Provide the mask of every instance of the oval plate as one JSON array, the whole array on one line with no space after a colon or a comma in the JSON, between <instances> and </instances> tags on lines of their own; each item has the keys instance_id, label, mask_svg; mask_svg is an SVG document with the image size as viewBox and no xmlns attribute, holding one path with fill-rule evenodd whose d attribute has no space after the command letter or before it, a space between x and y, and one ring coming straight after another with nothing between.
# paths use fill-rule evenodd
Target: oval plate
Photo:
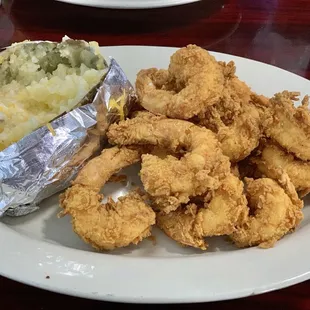
<instances>
[{"instance_id":1,"label":"oval plate","mask_svg":"<svg viewBox=\"0 0 310 310\"><path fill-rule=\"evenodd\" d=\"M310 249L309 245L310 227L310 215L309 200L305 202L305 218L295 233L286 236L270 249L266 250L255 248L238 250L223 238L210 238L210 251L204 252L189 248L183 248L154 228L157 242L155 246L149 239L138 245L108 253L96 253L73 233L69 217L57 219L58 207L58 196L44 202L40 211L22 218L3 218L0 223L0 274L12 279L48 290L76 296L109 301L145 303L167 303L200 302L230 299L252 295L286 287L310 278ZM288 72L272 66L246 59L218 53L212 53L220 61L235 61L239 77L250 85L254 91L269 96L284 89L299 91L304 95L310 90L310 81ZM139 69L152 67L167 68L171 54L175 52L175 48L131 46L102 47L102 52L106 57L112 56L116 59L133 82ZM104 189L104 194L111 194L115 197L126 194L130 186L109 183ZM137 175L140 166L135 165L122 172L128 175L128 184L140 182Z\"/></svg>"},{"instance_id":2,"label":"oval plate","mask_svg":"<svg viewBox=\"0 0 310 310\"><path fill-rule=\"evenodd\" d=\"M56 0L58 1L78 5L102 8L119 9L148 9L157 8L168 7L187 4L200 1L201 0Z\"/></svg>"}]
</instances>

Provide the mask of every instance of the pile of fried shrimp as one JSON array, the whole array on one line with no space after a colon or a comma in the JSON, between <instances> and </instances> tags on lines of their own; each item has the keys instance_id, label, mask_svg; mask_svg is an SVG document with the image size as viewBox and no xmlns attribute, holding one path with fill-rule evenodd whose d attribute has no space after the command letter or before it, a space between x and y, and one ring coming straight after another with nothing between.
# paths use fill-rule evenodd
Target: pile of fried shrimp
<instances>
[{"instance_id":1,"label":"pile of fried shrimp","mask_svg":"<svg viewBox=\"0 0 310 310\"><path fill-rule=\"evenodd\" d=\"M99 156L92 159L83 167L70 187L60 197L61 215L70 214L74 231L86 242L99 250L110 250L138 243L151 235L152 226L156 225L168 236L181 245L207 250L206 237L225 236L239 248L255 246L270 248L285 235L295 230L303 219L303 197L310 192L310 113L308 107L308 97L304 98L299 106L295 108L294 101L299 100L299 93L284 91L269 98L255 93L236 76L234 63L219 62L205 50L195 45L189 45L176 51L171 57L169 66L167 70L153 68L141 70L137 76L136 87L139 103L127 119L110 125L107 135L110 147L103 150ZM115 201L111 197L103 204L100 192L109 179L122 169L137 162L141 163L140 176L144 189L134 190Z\"/></svg>"}]
</instances>

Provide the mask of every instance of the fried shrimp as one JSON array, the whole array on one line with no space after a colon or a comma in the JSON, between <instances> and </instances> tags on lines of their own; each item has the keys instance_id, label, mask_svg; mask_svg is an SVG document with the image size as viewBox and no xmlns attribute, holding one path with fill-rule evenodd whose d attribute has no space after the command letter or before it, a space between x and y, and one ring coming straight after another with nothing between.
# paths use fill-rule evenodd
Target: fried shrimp
<instances>
[{"instance_id":1,"label":"fried shrimp","mask_svg":"<svg viewBox=\"0 0 310 310\"><path fill-rule=\"evenodd\" d=\"M185 153L180 159L172 156L168 156L163 159L153 155L147 154L142 156L142 168L140 173L142 182L146 191L151 195L154 201L160 208L166 212L174 211L181 203L188 203L191 197L204 194L209 190L216 189L220 184L220 180L230 173L230 163L228 157L223 155L218 142L214 134L208 129L199 127L189 122L185 121L151 116L147 119L144 113L143 117L139 117L111 125L107 135L109 139L110 143L121 145L139 145L137 144L159 146L174 153Z\"/></svg>"},{"instance_id":2,"label":"fried shrimp","mask_svg":"<svg viewBox=\"0 0 310 310\"><path fill-rule=\"evenodd\" d=\"M292 102L298 100L299 93L294 93L285 91L277 94L270 100L269 106L266 113L270 114L273 121L266 128L265 132L267 137L268 137L275 141L290 153L293 153L296 157L306 161L310 159L310 115L308 106L309 104L309 99L306 95L302 102L302 105L296 108Z\"/></svg>"},{"instance_id":3,"label":"fried shrimp","mask_svg":"<svg viewBox=\"0 0 310 310\"><path fill-rule=\"evenodd\" d=\"M171 58L168 70L158 70L154 68L139 71L137 76L136 87L141 104L146 110L173 118L190 120L204 126L217 134L222 146L223 152L235 163L247 157L257 146L262 135L262 129L259 111L251 102L252 91L248 85L238 79L235 73L236 69L233 62L228 63L218 62L205 50L193 45L190 45L177 51Z\"/></svg>"},{"instance_id":4,"label":"fried shrimp","mask_svg":"<svg viewBox=\"0 0 310 310\"><path fill-rule=\"evenodd\" d=\"M140 71L137 76L136 85L137 94L142 106L147 110L156 114L161 114L172 118L185 119L189 119L203 111L206 107L214 104L219 101L222 92L224 87L225 75L225 66L218 63L214 57L209 54L206 50L194 45L188 45L187 47L180 49L172 55L168 70L158 70L154 68Z\"/></svg>"},{"instance_id":5,"label":"fried shrimp","mask_svg":"<svg viewBox=\"0 0 310 310\"><path fill-rule=\"evenodd\" d=\"M208 245L207 244L203 237L202 230L200 226L196 224L196 219L198 211L198 206L194 204L190 204L185 207L177 210L168 214L158 213L157 215L156 222L157 226L165 232L167 236L184 246L189 246L203 250L206 250Z\"/></svg>"},{"instance_id":6,"label":"fried shrimp","mask_svg":"<svg viewBox=\"0 0 310 310\"><path fill-rule=\"evenodd\" d=\"M229 125L221 124L216 131L219 142L220 141L221 145L224 155L228 156L232 162L239 162L245 158L259 145L259 141L262 135L262 130L260 124L260 119L258 111L253 107L251 105L247 105L242 113L236 117L234 121ZM200 123L206 125L205 120Z\"/></svg>"},{"instance_id":7,"label":"fried shrimp","mask_svg":"<svg viewBox=\"0 0 310 310\"><path fill-rule=\"evenodd\" d=\"M295 187L298 192L308 192L310 189L310 163L299 159L296 159L293 155L286 152L279 146L272 143L268 142L263 145L260 155L250 159L256 166L259 171L264 175L271 178L275 178L275 172L279 169L283 170L283 172L287 173L291 181Z\"/></svg>"},{"instance_id":8,"label":"fried shrimp","mask_svg":"<svg viewBox=\"0 0 310 310\"><path fill-rule=\"evenodd\" d=\"M118 147L116 146L111 148L103 150L100 156L94 158L86 164L84 168L80 171L76 178L73 182L73 186L77 184L88 186L96 190L100 190L113 174L117 173L119 171L123 168L131 165L139 161L140 161L143 150L142 148L136 148Z\"/></svg>"},{"instance_id":9,"label":"fried shrimp","mask_svg":"<svg viewBox=\"0 0 310 310\"><path fill-rule=\"evenodd\" d=\"M258 246L262 248L268 248L273 246L275 242L282 238L286 234L294 230L303 218L302 210L303 206L303 201L299 199L293 185L286 174L282 174L278 182L268 178L263 178L255 180L251 179L247 179L247 196L251 214L246 222L242 225L230 236L234 243L239 247Z\"/></svg>"},{"instance_id":10,"label":"fried shrimp","mask_svg":"<svg viewBox=\"0 0 310 310\"><path fill-rule=\"evenodd\" d=\"M155 208L168 213L176 209L181 203L188 203L190 198L198 195L202 195L209 190L219 187L219 178L213 177L209 175L210 171L209 169L199 171L198 167L199 163L193 170L193 164L189 156L184 157L180 160L173 156L169 155L162 159L156 156L150 154L142 155L142 168L140 172L141 179L145 189L151 196ZM202 169L205 169L202 164Z\"/></svg>"},{"instance_id":11,"label":"fried shrimp","mask_svg":"<svg viewBox=\"0 0 310 310\"><path fill-rule=\"evenodd\" d=\"M60 204L63 209L59 216L70 214L72 217L72 223L74 231L86 242L90 244L95 248L101 250L111 250L117 247L124 247L132 243L136 244L150 235L151 227L155 222L155 213L144 201L143 197L137 192L131 192L127 196L119 198L116 203L109 197L107 203L102 204L103 195L99 194L100 190L112 175L127 166L139 161L142 153L141 149L135 149L114 147L109 149L105 149L101 155L88 162L78 175L73 184L60 198Z\"/></svg>"},{"instance_id":12,"label":"fried shrimp","mask_svg":"<svg viewBox=\"0 0 310 310\"><path fill-rule=\"evenodd\" d=\"M260 109L252 103L252 91L247 85L234 76L226 81L225 88L221 100L216 104L207 108L206 111L198 116L199 120L199 124L204 126L210 129L217 134L217 137L221 143L222 149L224 154L229 157L232 162L239 162L248 156L258 145L263 132L263 128L261 120Z\"/></svg>"},{"instance_id":13,"label":"fried shrimp","mask_svg":"<svg viewBox=\"0 0 310 310\"><path fill-rule=\"evenodd\" d=\"M221 185L213 194L212 200L204 202L204 206L198 209L197 205L191 204L185 207L181 207L175 211L168 214L160 213L157 216L157 225L171 238L184 245L188 245L206 250L207 245L203 238L204 237L227 235L231 234L236 230L236 226L242 225L247 218L248 214L248 209L246 200L243 194L243 184L238 178L231 174L223 181Z\"/></svg>"},{"instance_id":14,"label":"fried shrimp","mask_svg":"<svg viewBox=\"0 0 310 310\"><path fill-rule=\"evenodd\" d=\"M224 180L219 188L215 192L213 197L210 202L206 203L204 207L199 212L197 216L197 222L201 223L202 230L205 237L225 235L233 233L236 227L244 223L248 215L248 209L246 199L243 193L243 183L238 178L231 174L226 178Z\"/></svg>"}]
</instances>

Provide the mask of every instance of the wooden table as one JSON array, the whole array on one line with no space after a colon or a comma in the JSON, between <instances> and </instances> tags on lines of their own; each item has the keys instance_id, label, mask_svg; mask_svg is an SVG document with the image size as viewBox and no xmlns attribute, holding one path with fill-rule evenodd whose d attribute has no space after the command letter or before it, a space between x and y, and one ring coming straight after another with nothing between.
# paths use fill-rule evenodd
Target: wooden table
<instances>
[{"instance_id":1,"label":"wooden table","mask_svg":"<svg viewBox=\"0 0 310 310\"><path fill-rule=\"evenodd\" d=\"M68 5L49 0L2 0L4 7L0 8L0 47L5 46L14 41L29 39L60 40L64 33L71 37L98 41L100 45L122 45L126 44L176 46L183 46L189 43L194 43L211 50L237 55L265 62L296 73L310 79L310 0L205 0L195 4L172 8L136 11L106 10ZM60 305L66 307L71 306L76 309L112 307L116 305L73 298L39 290L0 277L0 308L16 310L21 309L41 310L54 309ZM310 281L283 290L233 301L214 303L206 305L198 304L194 305L166 306L170 308L177 308L201 309L206 306L210 309L256 309L281 307L281 309L310 309ZM127 306L141 309L145 306ZM257 73L257 78L265 78Z\"/></svg>"}]
</instances>

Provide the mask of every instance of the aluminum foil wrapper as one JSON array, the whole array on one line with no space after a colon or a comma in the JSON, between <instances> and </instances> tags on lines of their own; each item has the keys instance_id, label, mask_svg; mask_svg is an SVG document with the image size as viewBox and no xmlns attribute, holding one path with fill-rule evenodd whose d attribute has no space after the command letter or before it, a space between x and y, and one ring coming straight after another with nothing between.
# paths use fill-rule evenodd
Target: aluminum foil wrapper
<instances>
[{"instance_id":1,"label":"aluminum foil wrapper","mask_svg":"<svg viewBox=\"0 0 310 310\"><path fill-rule=\"evenodd\" d=\"M50 123L51 127L44 126L33 132L11 146L0 152L0 217L4 215L15 216L20 216L28 214L38 209L41 201L67 188L75 177L77 173L89 158L101 150L104 143L106 130L111 123L127 116L136 99L134 89L125 74L115 60L111 59L107 74L88 104L75 109L59 117Z\"/></svg>"}]
</instances>

